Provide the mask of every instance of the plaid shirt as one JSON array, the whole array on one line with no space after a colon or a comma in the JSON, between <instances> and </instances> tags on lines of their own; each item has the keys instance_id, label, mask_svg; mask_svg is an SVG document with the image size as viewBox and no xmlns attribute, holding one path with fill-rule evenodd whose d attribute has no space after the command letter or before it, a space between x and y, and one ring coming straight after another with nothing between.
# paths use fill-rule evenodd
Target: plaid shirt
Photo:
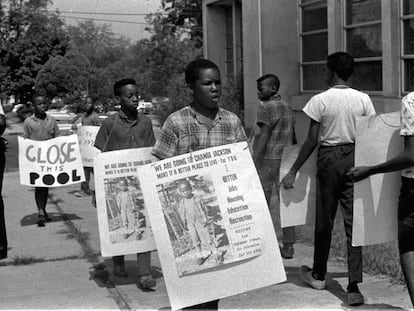
<instances>
[{"instance_id":1,"label":"plaid shirt","mask_svg":"<svg viewBox=\"0 0 414 311\"><path fill-rule=\"evenodd\" d=\"M407 94L402 100L401 115L401 125L400 136L414 136L414 92ZM414 167L410 167L402 170L402 176L409 178L414 178Z\"/></svg>"},{"instance_id":2,"label":"plaid shirt","mask_svg":"<svg viewBox=\"0 0 414 311\"><path fill-rule=\"evenodd\" d=\"M205 125L201 123L196 114L189 105L170 115L164 123L161 134L154 147L152 154L161 159L183 154L198 150L247 140L245 133L240 120L235 114L224 109L220 108L210 130Z\"/></svg>"},{"instance_id":3,"label":"plaid shirt","mask_svg":"<svg viewBox=\"0 0 414 311\"><path fill-rule=\"evenodd\" d=\"M264 102L259 106L257 114L257 125L263 124L268 126L272 131L267 143L265 151L264 159L270 160L281 159L284 146L292 145L294 134L294 126L295 122L293 110L285 101L281 100L279 95L273 97L269 100Z\"/></svg>"}]
</instances>

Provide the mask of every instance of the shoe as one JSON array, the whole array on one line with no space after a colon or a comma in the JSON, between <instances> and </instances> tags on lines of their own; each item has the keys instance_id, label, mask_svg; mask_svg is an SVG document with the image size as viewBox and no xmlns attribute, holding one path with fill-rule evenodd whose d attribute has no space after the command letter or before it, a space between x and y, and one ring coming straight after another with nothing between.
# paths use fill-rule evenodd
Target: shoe
<instances>
[{"instance_id":1,"label":"shoe","mask_svg":"<svg viewBox=\"0 0 414 311\"><path fill-rule=\"evenodd\" d=\"M348 286L347 295L347 301L350 306L358 306L364 304L364 297L361 293L356 283L352 285Z\"/></svg>"},{"instance_id":2,"label":"shoe","mask_svg":"<svg viewBox=\"0 0 414 311\"><path fill-rule=\"evenodd\" d=\"M144 289L148 289L152 288L156 286L156 280L151 276L153 275L148 274L147 275L143 275L138 278L138 284L140 288Z\"/></svg>"},{"instance_id":3,"label":"shoe","mask_svg":"<svg viewBox=\"0 0 414 311\"><path fill-rule=\"evenodd\" d=\"M39 216L39 220L37 222L37 226L40 227L45 227L45 224L46 220L45 216Z\"/></svg>"},{"instance_id":4,"label":"shoe","mask_svg":"<svg viewBox=\"0 0 414 311\"><path fill-rule=\"evenodd\" d=\"M293 243L287 243L283 245L284 246L280 249L281 251L281 256L285 259L292 259L294 255L294 252Z\"/></svg>"},{"instance_id":5,"label":"shoe","mask_svg":"<svg viewBox=\"0 0 414 311\"><path fill-rule=\"evenodd\" d=\"M2 247L0 250L0 260L3 259L7 258L7 245L6 247Z\"/></svg>"},{"instance_id":6,"label":"shoe","mask_svg":"<svg viewBox=\"0 0 414 311\"><path fill-rule=\"evenodd\" d=\"M47 222L51 222L52 220L49 216L47 212L45 212L45 216L43 217L45 217L45 221Z\"/></svg>"},{"instance_id":7,"label":"shoe","mask_svg":"<svg viewBox=\"0 0 414 311\"><path fill-rule=\"evenodd\" d=\"M301 266L300 269L300 275L303 281L310 286L315 289L322 290L326 288L326 281L324 280L318 280L314 278L312 274L313 270L311 269L307 266Z\"/></svg>"},{"instance_id":8,"label":"shoe","mask_svg":"<svg viewBox=\"0 0 414 311\"><path fill-rule=\"evenodd\" d=\"M113 268L113 275L117 277L123 278L127 278L128 277L128 273L125 270L125 266L121 265L114 265Z\"/></svg>"},{"instance_id":9,"label":"shoe","mask_svg":"<svg viewBox=\"0 0 414 311\"><path fill-rule=\"evenodd\" d=\"M124 234L123 237L125 239L129 239L127 238L131 235L127 234Z\"/></svg>"}]
</instances>

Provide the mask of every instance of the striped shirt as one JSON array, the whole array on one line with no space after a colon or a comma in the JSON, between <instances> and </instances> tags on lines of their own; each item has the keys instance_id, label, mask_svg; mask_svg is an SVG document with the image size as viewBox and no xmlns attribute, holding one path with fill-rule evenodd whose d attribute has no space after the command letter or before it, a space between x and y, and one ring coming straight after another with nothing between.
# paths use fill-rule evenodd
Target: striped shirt
<instances>
[{"instance_id":1,"label":"striped shirt","mask_svg":"<svg viewBox=\"0 0 414 311\"><path fill-rule=\"evenodd\" d=\"M402 100L401 113L401 125L400 136L414 136L414 92L407 94ZM414 178L414 167L410 167L402 170L402 176L409 178Z\"/></svg>"},{"instance_id":2,"label":"striped shirt","mask_svg":"<svg viewBox=\"0 0 414 311\"><path fill-rule=\"evenodd\" d=\"M292 145L293 141L295 120L292 108L284 101L280 100L280 96L276 96L267 101L264 102L259 106L257 114L257 125L259 126L262 124L267 125L272 131L266 145L264 159L269 160L277 160L282 158L282 154L284 146Z\"/></svg>"},{"instance_id":3,"label":"striped shirt","mask_svg":"<svg viewBox=\"0 0 414 311\"><path fill-rule=\"evenodd\" d=\"M212 124L212 127L209 129L202 123L194 110L189 105L169 115L164 124L160 136L153 149L152 154L161 159L169 158L170 157L208 148L247 140L246 135L239 118L233 113L224 109L220 108Z\"/></svg>"}]
</instances>

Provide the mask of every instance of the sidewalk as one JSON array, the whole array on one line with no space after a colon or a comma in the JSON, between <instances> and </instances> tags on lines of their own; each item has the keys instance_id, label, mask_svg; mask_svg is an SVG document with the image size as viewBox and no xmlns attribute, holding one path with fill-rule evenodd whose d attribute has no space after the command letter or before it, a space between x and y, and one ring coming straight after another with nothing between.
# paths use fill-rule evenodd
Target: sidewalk
<instances>
[{"instance_id":1,"label":"sidewalk","mask_svg":"<svg viewBox=\"0 0 414 311\"><path fill-rule=\"evenodd\" d=\"M112 266L110 258L100 258L96 210L91 206L90 197L77 198L71 192L79 189L79 185L52 189L47 209L53 221L40 228L36 226L37 216L33 192L30 188L19 185L18 172L5 174L3 194L5 199L7 228L9 244L9 258L0 261L0 309L165 309L169 309L169 302L157 254L153 253L153 274L158 283L154 291L144 292L137 287L137 277L135 273L136 256L132 255L125 257L130 278L118 279L111 276ZM325 309L346 310L351 309L346 303L346 267L342 264L330 262L328 269L327 291L317 291L309 288L303 284L298 275L298 267L302 264L312 264L312 247L298 243L295 247L295 259L285 260L288 282L271 286L220 300L220 309ZM386 278L365 275L361 290L366 298L366 304L355 309L411 309L409 298L404 286L393 284Z\"/></svg>"}]
</instances>

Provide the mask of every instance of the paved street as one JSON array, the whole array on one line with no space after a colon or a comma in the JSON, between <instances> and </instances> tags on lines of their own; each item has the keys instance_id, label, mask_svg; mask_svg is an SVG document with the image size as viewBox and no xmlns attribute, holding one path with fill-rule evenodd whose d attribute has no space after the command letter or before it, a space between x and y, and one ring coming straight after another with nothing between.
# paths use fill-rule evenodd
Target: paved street
<instances>
[{"instance_id":1,"label":"paved street","mask_svg":"<svg viewBox=\"0 0 414 311\"><path fill-rule=\"evenodd\" d=\"M79 198L73 195L74 191L79 189L79 184L51 189L47 209L53 221L42 228L36 226L37 217L33 189L19 185L19 177L17 172L7 172L5 176L3 193L5 201L7 228L9 244L9 258L0 261L0 309L169 309L169 302L157 254L153 252L152 273L157 280L157 285L154 291L145 292L137 287L137 276L135 272L136 258L133 254L126 257L127 268L130 278L120 279L111 276L112 266L111 258L101 258L100 251L96 210L92 207L90 197ZM316 291L305 286L299 278L298 269L301 264L312 264L312 247L304 244L295 244L295 259L284 261L288 278L287 282L256 290L220 300L220 309L320 309L348 310L345 290L347 283L346 268L342 263L329 262L327 291ZM386 277L365 275L361 290L366 298L366 304L354 309L407 309L411 307L408 295L404 286L390 282Z\"/></svg>"}]
</instances>

